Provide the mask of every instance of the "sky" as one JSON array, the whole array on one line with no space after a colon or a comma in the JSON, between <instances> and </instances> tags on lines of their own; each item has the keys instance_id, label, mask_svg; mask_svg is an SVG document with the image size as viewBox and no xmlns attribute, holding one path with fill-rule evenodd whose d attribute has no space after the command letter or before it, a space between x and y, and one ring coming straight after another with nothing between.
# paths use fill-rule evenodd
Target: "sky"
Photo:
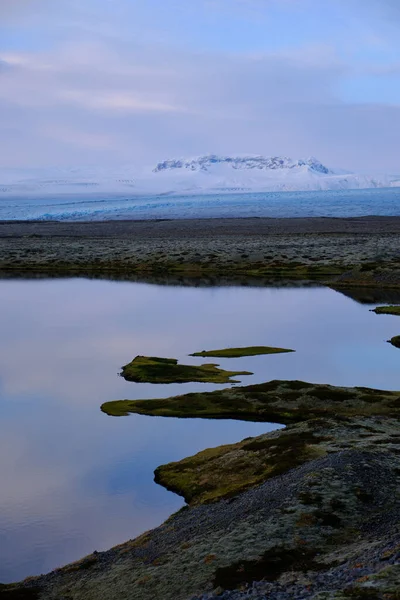
<instances>
[{"instance_id":1,"label":"sky","mask_svg":"<svg viewBox=\"0 0 400 600\"><path fill-rule=\"evenodd\" d=\"M284 155L299 159L314 156L329 166L374 173L400 173L400 1L389 0L84 0L0 0L0 167L151 165L163 159L212 153L233 155L240 154Z\"/></svg>"}]
</instances>

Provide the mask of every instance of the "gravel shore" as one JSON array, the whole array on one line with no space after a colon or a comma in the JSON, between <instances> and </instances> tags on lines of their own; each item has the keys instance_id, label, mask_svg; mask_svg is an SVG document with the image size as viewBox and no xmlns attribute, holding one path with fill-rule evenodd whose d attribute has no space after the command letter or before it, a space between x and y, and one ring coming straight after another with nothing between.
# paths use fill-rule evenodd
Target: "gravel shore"
<instances>
[{"instance_id":1,"label":"gravel shore","mask_svg":"<svg viewBox=\"0 0 400 600\"><path fill-rule=\"evenodd\" d=\"M276 600L342 598L341 593L354 592L342 597L397 600L400 581L399 565L400 547L400 512L398 460L391 452L350 450L332 454L309 462L243 493L234 499L183 509L160 527L133 541L104 553L96 553L79 562L42 577L27 581L21 590L32 590L40 600L179 600L220 598L226 600L237 600L249 597L253 600ZM376 595L368 594L371 585Z\"/></svg>"}]
</instances>

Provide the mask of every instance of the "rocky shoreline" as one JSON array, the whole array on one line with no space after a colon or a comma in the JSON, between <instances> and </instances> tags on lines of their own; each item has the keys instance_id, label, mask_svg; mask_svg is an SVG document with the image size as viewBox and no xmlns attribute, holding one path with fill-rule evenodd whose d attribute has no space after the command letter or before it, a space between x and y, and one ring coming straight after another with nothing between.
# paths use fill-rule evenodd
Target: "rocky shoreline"
<instances>
[{"instance_id":1,"label":"rocky shoreline","mask_svg":"<svg viewBox=\"0 0 400 600\"><path fill-rule=\"evenodd\" d=\"M179 397L163 400L161 410L154 400L132 402L131 410L148 414L216 418L230 409L232 418L241 418L252 412L254 419L287 423L287 428L230 445L204 451L195 456L160 468L156 473L156 480L184 496L189 504L156 529L107 552L97 553L47 575L27 580L17 585L0 588L0 597L48 600L104 600L112 598L123 600L179 600L220 598L234 600L244 598L280 600L299 599L329 600L350 598L398 600L400 588L400 437L398 427L400 393L360 388L342 388L297 382L276 381L263 384Z\"/></svg>"}]
</instances>

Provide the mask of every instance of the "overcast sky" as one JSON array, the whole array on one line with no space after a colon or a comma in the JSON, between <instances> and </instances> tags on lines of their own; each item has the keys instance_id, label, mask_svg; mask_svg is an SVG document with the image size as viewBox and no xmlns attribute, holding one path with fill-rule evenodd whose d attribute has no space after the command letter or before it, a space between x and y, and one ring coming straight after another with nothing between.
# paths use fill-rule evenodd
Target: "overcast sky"
<instances>
[{"instance_id":1,"label":"overcast sky","mask_svg":"<svg viewBox=\"0 0 400 600\"><path fill-rule=\"evenodd\" d=\"M400 173L400 0L84 0L0 0L0 167L70 166L79 165L151 164L165 158L209 153L283 155L296 158L314 155L329 166L365 171Z\"/></svg>"}]
</instances>

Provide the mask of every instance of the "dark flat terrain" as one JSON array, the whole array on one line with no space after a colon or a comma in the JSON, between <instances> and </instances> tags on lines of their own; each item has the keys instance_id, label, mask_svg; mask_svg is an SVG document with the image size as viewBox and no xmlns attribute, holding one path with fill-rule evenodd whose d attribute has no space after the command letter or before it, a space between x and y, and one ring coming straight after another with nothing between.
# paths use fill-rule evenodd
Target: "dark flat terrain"
<instances>
[{"instance_id":1,"label":"dark flat terrain","mask_svg":"<svg viewBox=\"0 0 400 600\"><path fill-rule=\"evenodd\" d=\"M228 236L251 236L283 234L334 234L345 233L368 234L379 234L400 233L400 217L387 217L369 216L356 218L328 218L324 217L302 218L248 218L216 219L197 219L138 221L129 220L125 221L72 222L42 221L0 221L0 237L21 237L34 234L49 237L112 237L117 238L132 237L145 239L149 236L162 239L211 238L217 235Z\"/></svg>"},{"instance_id":2,"label":"dark flat terrain","mask_svg":"<svg viewBox=\"0 0 400 600\"><path fill-rule=\"evenodd\" d=\"M400 289L400 217L365 217L348 219L324 218L270 219L264 218L148 221L68 222L0 222L0 277L46 277L79 276L121 279L159 283L200 285L231 284L271 285L298 282L317 282L341 288Z\"/></svg>"}]
</instances>

